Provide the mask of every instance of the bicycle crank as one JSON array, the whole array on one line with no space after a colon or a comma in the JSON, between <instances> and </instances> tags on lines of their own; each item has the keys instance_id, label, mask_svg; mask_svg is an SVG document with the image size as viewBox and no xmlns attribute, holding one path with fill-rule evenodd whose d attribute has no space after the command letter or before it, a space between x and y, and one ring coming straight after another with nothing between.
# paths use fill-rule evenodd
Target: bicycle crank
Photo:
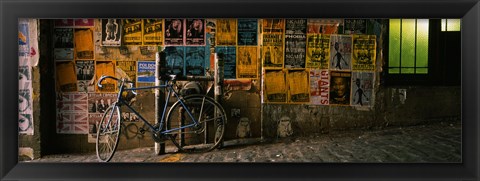
<instances>
[{"instance_id":1,"label":"bicycle crank","mask_svg":"<svg viewBox=\"0 0 480 181\"><path fill-rule=\"evenodd\" d=\"M167 135L159 133L162 131L160 129L157 133L157 131L152 131L152 137L154 141L158 143L162 143L170 139L171 138ZM158 123L154 125L155 130L158 130L159 125Z\"/></svg>"}]
</instances>

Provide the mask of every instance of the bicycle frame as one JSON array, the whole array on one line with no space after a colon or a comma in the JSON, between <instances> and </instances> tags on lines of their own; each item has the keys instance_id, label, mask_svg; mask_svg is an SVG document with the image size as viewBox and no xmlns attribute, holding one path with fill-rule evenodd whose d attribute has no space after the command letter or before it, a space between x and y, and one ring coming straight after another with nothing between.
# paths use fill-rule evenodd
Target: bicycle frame
<instances>
[{"instance_id":1,"label":"bicycle frame","mask_svg":"<svg viewBox=\"0 0 480 181\"><path fill-rule=\"evenodd\" d=\"M115 102L115 107L119 107L125 104L127 108L134 113L153 131L157 133L163 134L167 134L171 132L191 127L198 125L199 121L198 122L191 113L178 94L173 88L173 84L169 84L169 81L167 81L163 84L158 86L149 86L133 88L125 88L123 82L121 86L120 85L120 90L117 97L117 102ZM146 119L126 102L122 97L122 92L127 91L144 90L145 89L166 89L168 93L168 95L166 98L164 108L163 106L162 116L160 120L158 129L155 129L153 125L149 123ZM164 125L165 121L165 114L167 110L168 104L170 100L171 94L172 94L179 100L181 104L185 109L185 110L193 121L194 123L177 128L168 130L165 130L161 132L159 132Z\"/></svg>"}]
</instances>

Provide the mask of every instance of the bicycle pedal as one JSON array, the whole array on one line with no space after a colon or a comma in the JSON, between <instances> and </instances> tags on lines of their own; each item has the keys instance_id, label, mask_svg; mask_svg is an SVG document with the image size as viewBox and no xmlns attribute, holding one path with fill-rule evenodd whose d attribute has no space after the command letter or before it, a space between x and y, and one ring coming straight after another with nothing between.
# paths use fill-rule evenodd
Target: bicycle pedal
<instances>
[{"instance_id":1,"label":"bicycle pedal","mask_svg":"<svg viewBox=\"0 0 480 181\"><path fill-rule=\"evenodd\" d=\"M139 128L139 133L144 134L146 131L144 128Z\"/></svg>"}]
</instances>

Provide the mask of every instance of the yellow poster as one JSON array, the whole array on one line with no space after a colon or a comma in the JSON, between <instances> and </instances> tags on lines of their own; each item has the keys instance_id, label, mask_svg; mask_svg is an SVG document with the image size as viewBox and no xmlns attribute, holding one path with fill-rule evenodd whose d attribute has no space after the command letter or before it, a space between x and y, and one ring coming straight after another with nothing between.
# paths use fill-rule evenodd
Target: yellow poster
<instances>
[{"instance_id":1,"label":"yellow poster","mask_svg":"<svg viewBox=\"0 0 480 181\"><path fill-rule=\"evenodd\" d=\"M75 33L74 37L75 41L75 58L84 60L87 59L94 59L94 48L93 37L93 33L92 29L75 29Z\"/></svg>"},{"instance_id":2,"label":"yellow poster","mask_svg":"<svg viewBox=\"0 0 480 181\"><path fill-rule=\"evenodd\" d=\"M306 103L310 102L310 92L309 87L310 89L309 78L309 72L304 69L302 70L288 70L287 76L288 88L288 102L291 103Z\"/></svg>"},{"instance_id":3,"label":"yellow poster","mask_svg":"<svg viewBox=\"0 0 480 181\"><path fill-rule=\"evenodd\" d=\"M123 19L123 41L124 45L142 45L142 19Z\"/></svg>"},{"instance_id":4,"label":"yellow poster","mask_svg":"<svg viewBox=\"0 0 480 181\"><path fill-rule=\"evenodd\" d=\"M146 45L163 45L163 19L143 19L143 44Z\"/></svg>"},{"instance_id":5,"label":"yellow poster","mask_svg":"<svg viewBox=\"0 0 480 181\"><path fill-rule=\"evenodd\" d=\"M77 91L77 77L75 69L75 63L71 61L67 62L56 63L56 71L57 85L60 91L63 92L72 92Z\"/></svg>"},{"instance_id":6,"label":"yellow poster","mask_svg":"<svg viewBox=\"0 0 480 181\"><path fill-rule=\"evenodd\" d=\"M363 71L374 71L375 69L376 55L376 36L374 35L353 35L353 43L352 66L352 70Z\"/></svg>"},{"instance_id":7,"label":"yellow poster","mask_svg":"<svg viewBox=\"0 0 480 181\"><path fill-rule=\"evenodd\" d=\"M237 49L237 67L236 65L237 71L237 78L249 78L254 79L258 78L257 57L257 46L239 46Z\"/></svg>"},{"instance_id":8,"label":"yellow poster","mask_svg":"<svg viewBox=\"0 0 480 181\"><path fill-rule=\"evenodd\" d=\"M102 75L106 75L115 77L115 64L111 61L107 61L103 62L99 61L100 62L96 62L96 66L95 81L96 79L95 87L97 92L115 92L116 82L115 80L111 79L105 79L102 82L103 87L101 89L97 86L97 82L98 82Z\"/></svg>"},{"instance_id":9,"label":"yellow poster","mask_svg":"<svg viewBox=\"0 0 480 181\"><path fill-rule=\"evenodd\" d=\"M330 55L330 35L314 34L307 34L307 46L306 67L309 68L313 68L328 69L329 65Z\"/></svg>"},{"instance_id":10,"label":"yellow poster","mask_svg":"<svg viewBox=\"0 0 480 181\"><path fill-rule=\"evenodd\" d=\"M283 34L284 33L285 25L285 19L263 19L262 22L262 32L265 33Z\"/></svg>"},{"instance_id":11,"label":"yellow poster","mask_svg":"<svg viewBox=\"0 0 480 181\"><path fill-rule=\"evenodd\" d=\"M285 103L286 101L286 91L285 72L282 70L265 70L265 77L264 81L265 89L265 102L270 103Z\"/></svg>"},{"instance_id":12,"label":"yellow poster","mask_svg":"<svg viewBox=\"0 0 480 181\"><path fill-rule=\"evenodd\" d=\"M217 19L216 24L217 22L216 33L216 45L220 45L223 46L228 45L233 46L237 45L237 20L235 19Z\"/></svg>"},{"instance_id":13,"label":"yellow poster","mask_svg":"<svg viewBox=\"0 0 480 181\"><path fill-rule=\"evenodd\" d=\"M262 19L262 45L261 50L262 54L261 58L263 67L274 68L283 68L284 64L284 41L285 23L285 19Z\"/></svg>"}]
</instances>

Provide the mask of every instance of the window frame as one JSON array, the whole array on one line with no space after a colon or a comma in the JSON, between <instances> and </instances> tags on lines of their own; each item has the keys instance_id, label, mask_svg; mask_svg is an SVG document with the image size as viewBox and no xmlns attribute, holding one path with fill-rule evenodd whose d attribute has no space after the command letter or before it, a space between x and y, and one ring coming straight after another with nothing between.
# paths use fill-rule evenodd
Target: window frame
<instances>
[{"instance_id":1,"label":"window frame","mask_svg":"<svg viewBox=\"0 0 480 181\"><path fill-rule=\"evenodd\" d=\"M381 84L387 86L403 86L407 85L414 86L457 86L461 85L460 77L456 77L449 79L443 74L450 73L446 71L448 70L447 61L443 57L442 51L445 47L444 40L450 34L455 34L460 35L462 31L449 31L441 32L441 19L429 19L428 54L428 74L389 74L389 48L390 18L387 22L386 31L382 37L384 40L383 52L384 51L383 57L384 61L383 70L381 74ZM459 74L461 73L460 67L458 72L453 72ZM461 65L461 58L458 64ZM414 18L418 20L423 18Z\"/></svg>"}]
</instances>

